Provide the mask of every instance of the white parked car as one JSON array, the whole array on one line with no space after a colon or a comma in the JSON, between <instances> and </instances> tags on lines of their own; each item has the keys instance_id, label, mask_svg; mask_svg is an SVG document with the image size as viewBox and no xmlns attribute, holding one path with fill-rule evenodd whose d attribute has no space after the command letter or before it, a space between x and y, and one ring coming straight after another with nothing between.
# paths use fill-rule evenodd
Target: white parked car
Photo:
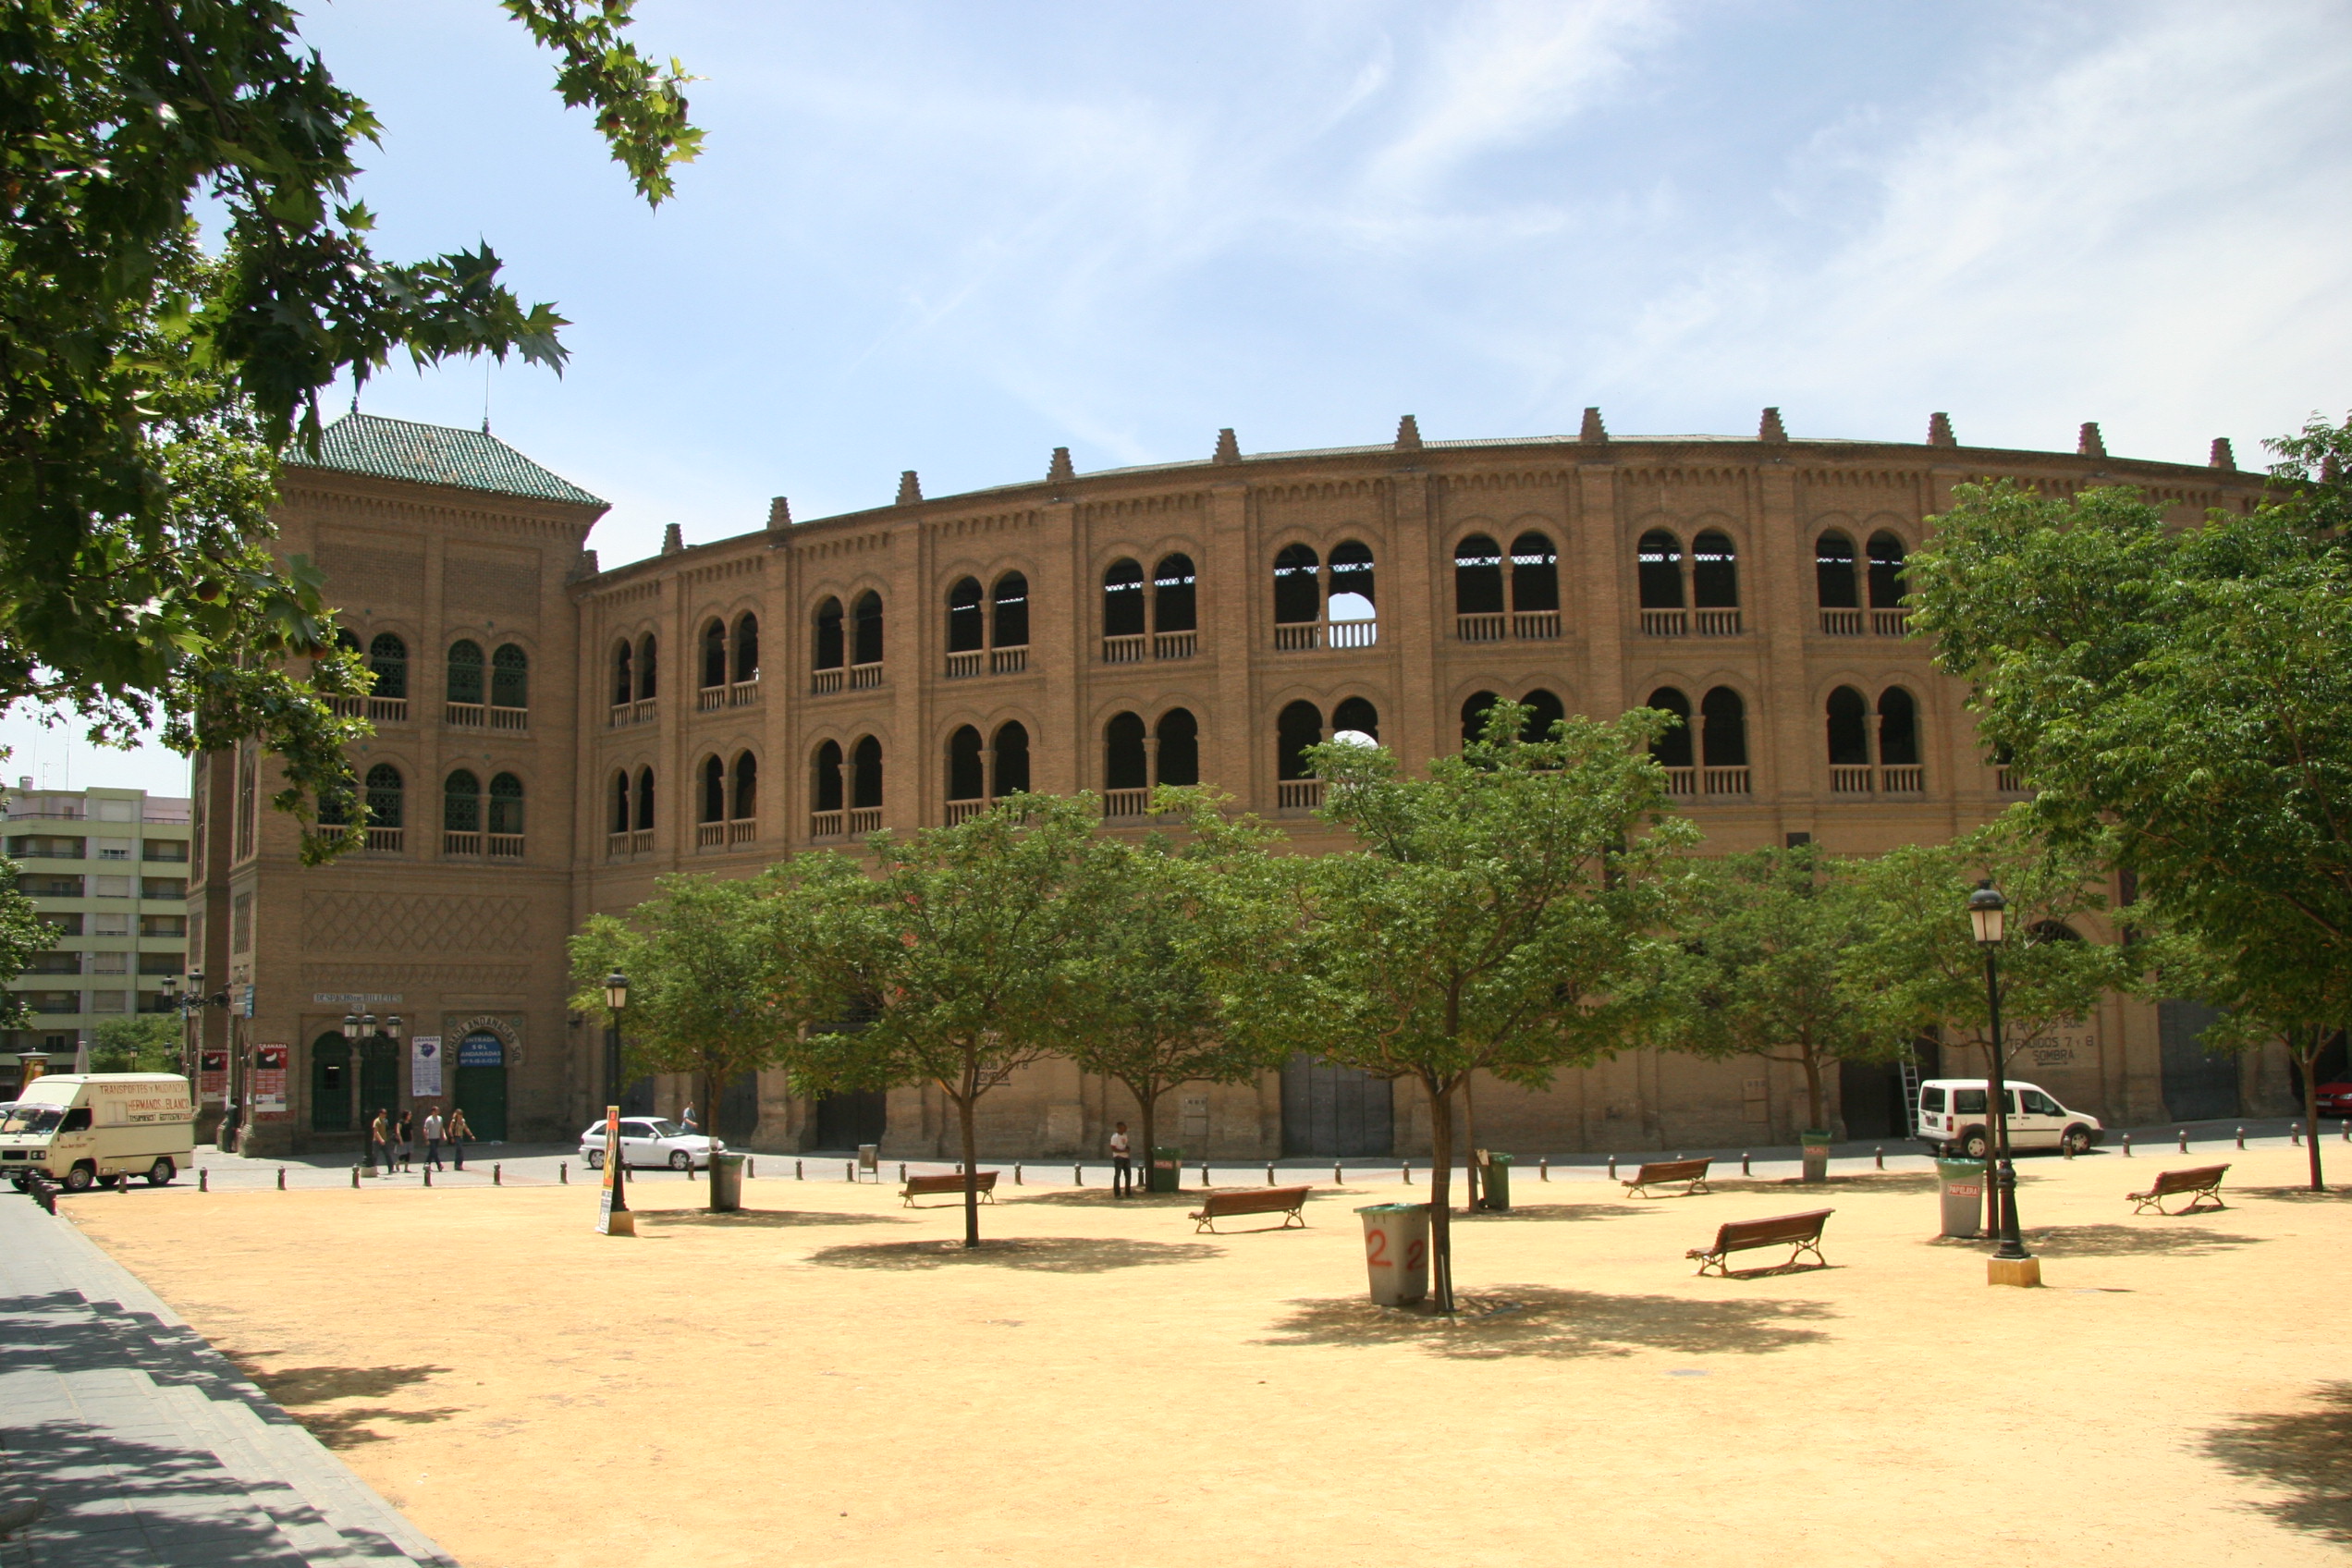
<instances>
[{"instance_id":1,"label":"white parked car","mask_svg":"<svg viewBox=\"0 0 2352 1568\"><path fill-rule=\"evenodd\" d=\"M1970 1159L1985 1158L1991 1149L1991 1133L1988 1112L1988 1081L1984 1079L1942 1079L1924 1082L1919 1090L1918 1136L1939 1154L1956 1154ZM2004 1080L2009 1141L2014 1151L2065 1148L2079 1155L2103 1140L2103 1126L2098 1118L2067 1109L2038 1085L2015 1080Z\"/></svg>"},{"instance_id":2,"label":"white parked car","mask_svg":"<svg viewBox=\"0 0 2352 1568\"><path fill-rule=\"evenodd\" d=\"M683 1170L709 1166L711 1154L726 1151L724 1143L702 1134L688 1133L668 1120L646 1117L623 1117L619 1123L625 1168L662 1167ZM606 1123L600 1121L589 1126L581 1137L581 1155L591 1169L602 1169L606 1157Z\"/></svg>"}]
</instances>

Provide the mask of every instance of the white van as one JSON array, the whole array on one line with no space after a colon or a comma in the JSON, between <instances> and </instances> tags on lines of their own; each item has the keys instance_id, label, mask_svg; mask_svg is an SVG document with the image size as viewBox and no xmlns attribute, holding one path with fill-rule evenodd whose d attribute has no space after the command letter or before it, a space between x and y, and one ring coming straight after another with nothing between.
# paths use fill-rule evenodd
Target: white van
<instances>
[{"instance_id":1,"label":"white van","mask_svg":"<svg viewBox=\"0 0 2352 1568\"><path fill-rule=\"evenodd\" d=\"M194 1123L190 1084L184 1076L161 1073L45 1074L24 1085L0 1127L0 1172L20 1187L34 1170L77 1193L114 1175L143 1175L152 1185L167 1184L192 1158Z\"/></svg>"},{"instance_id":2,"label":"white van","mask_svg":"<svg viewBox=\"0 0 2352 1568\"><path fill-rule=\"evenodd\" d=\"M1976 1159L1985 1158L1991 1148L1991 1133L1987 1111L1989 1084L1986 1079L1940 1079L1924 1082L1920 1087L1917 1120L1918 1136L1937 1153ZM2096 1117L2068 1109L2040 1086L2015 1080L2004 1080L2009 1141L2013 1150L2064 1148L2078 1155L2103 1140L2103 1126Z\"/></svg>"}]
</instances>

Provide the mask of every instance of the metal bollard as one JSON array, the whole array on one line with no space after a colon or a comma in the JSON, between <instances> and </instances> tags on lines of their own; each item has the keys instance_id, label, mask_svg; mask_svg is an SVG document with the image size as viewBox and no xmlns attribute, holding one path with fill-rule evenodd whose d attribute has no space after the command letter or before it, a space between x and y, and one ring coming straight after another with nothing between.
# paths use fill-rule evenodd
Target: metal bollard
<instances>
[{"instance_id":1,"label":"metal bollard","mask_svg":"<svg viewBox=\"0 0 2352 1568\"><path fill-rule=\"evenodd\" d=\"M568 1161L561 1161L559 1165L559 1184L568 1184Z\"/></svg>"},{"instance_id":2,"label":"metal bollard","mask_svg":"<svg viewBox=\"0 0 2352 1568\"><path fill-rule=\"evenodd\" d=\"M1609 1179L1613 1180L1617 1179L1617 1157L1612 1154L1608 1157L1607 1167L1607 1174Z\"/></svg>"},{"instance_id":3,"label":"metal bollard","mask_svg":"<svg viewBox=\"0 0 2352 1568\"><path fill-rule=\"evenodd\" d=\"M2124 1158L2131 1158L2130 1133L2125 1132L2121 1138L2121 1150Z\"/></svg>"},{"instance_id":4,"label":"metal bollard","mask_svg":"<svg viewBox=\"0 0 2352 1568\"><path fill-rule=\"evenodd\" d=\"M361 1185L361 1174L360 1168L355 1165L350 1171L350 1184L353 1189L359 1189ZM200 1191L202 1185L200 1172Z\"/></svg>"},{"instance_id":5,"label":"metal bollard","mask_svg":"<svg viewBox=\"0 0 2352 1568\"><path fill-rule=\"evenodd\" d=\"M2071 1142L2062 1141L2061 1149L2063 1158L2070 1161L2076 1158L2075 1150Z\"/></svg>"},{"instance_id":6,"label":"metal bollard","mask_svg":"<svg viewBox=\"0 0 2352 1568\"><path fill-rule=\"evenodd\" d=\"M1401 1163L1401 1176L1404 1184L1410 1185L1412 1179L1409 1160Z\"/></svg>"},{"instance_id":7,"label":"metal bollard","mask_svg":"<svg viewBox=\"0 0 2352 1568\"><path fill-rule=\"evenodd\" d=\"M1874 1147L1876 1169L1881 1170L1885 1170L1884 1159L1884 1150L1882 1145Z\"/></svg>"},{"instance_id":8,"label":"metal bollard","mask_svg":"<svg viewBox=\"0 0 2352 1568\"><path fill-rule=\"evenodd\" d=\"M795 1180L805 1180L804 1162L796 1158L795 1165Z\"/></svg>"},{"instance_id":9,"label":"metal bollard","mask_svg":"<svg viewBox=\"0 0 2352 1568\"><path fill-rule=\"evenodd\" d=\"M755 1179L756 1175L755 1160L747 1157L746 1160L745 1180Z\"/></svg>"},{"instance_id":10,"label":"metal bollard","mask_svg":"<svg viewBox=\"0 0 2352 1568\"><path fill-rule=\"evenodd\" d=\"M2291 1146L2301 1146L2301 1125L2299 1121L2290 1122L2290 1139Z\"/></svg>"},{"instance_id":11,"label":"metal bollard","mask_svg":"<svg viewBox=\"0 0 2352 1568\"><path fill-rule=\"evenodd\" d=\"M2352 1145L2352 1117L2348 1117L2340 1123L2340 1137L2343 1142Z\"/></svg>"},{"instance_id":12,"label":"metal bollard","mask_svg":"<svg viewBox=\"0 0 2352 1568\"><path fill-rule=\"evenodd\" d=\"M2187 1130L2183 1128L2178 1130L2178 1152L2186 1154L2188 1148L2188 1142Z\"/></svg>"},{"instance_id":13,"label":"metal bollard","mask_svg":"<svg viewBox=\"0 0 2352 1568\"><path fill-rule=\"evenodd\" d=\"M1208 1169L1205 1162L1199 1166L1200 1185L1204 1190L1210 1186Z\"/></svg>"},{"instance_id":14,"label":"metal bollard","mask_svg":"<svg viewBox=\"0 0 2352 1568\"><path fill-rule=\"evenodd\" d=\"M845 1181L854 1182L855 1179L855 1169L853 1161L845 1161Z\"/></svg>"},{"instance_id":15,"label":"metal bollard","mask_svg":"<svg viewBox=\"0 0 2352 1568\"><path fill-rule=\"evenodd\" d=\"M286 1172L284 1168L280 1167L276 1171L276 1188L280 1191L286 1191Z\"/></svg>"},{"instance_id":16,"label":"metal bollard","mask_svg":"<svg viewBox=\"0 0 2352 1568\"><path fill-rule=\"evenodd\" d=\"M1014 1185L1019 1186L1023 1184L1023 1172L1022 1163L1016 1162L1013 1170Z\"/></svg>"},{"instance_id":17,"label":"metal bollard","mask_svg":"<svg viewBox=\"0 0 2352 1568\"><path fill-rule=\"evenodd\" d=\"M209 1192L208 1179L209 1173L207 1170L199 1169L199 1192ZM354 1167L354 1176L353 1186L358 1186L357 1174L357 1167Z\"/></svg>"},{"instance_id":18,"label":"metal bollard","mask_svg":"<svg viewBox=\"0 0 2352 1568\"><path fill-rule=\"evenodd\" d=\"M1343 1177L1341 1163L1334 1161L1332 1180L1335 1186L1343 1185Z\"/></svg>"},{"instance_id":19,"label":"metal bollard","mask_svg":"<svg viewBox=\"0 0 2352 1568\"><path fill-rule=\"evenodd\" d=\"M433 1170L429 1165L423 1170L423 1185L427 1188L433 1187Z\"/></svg>"},{"instance_id":20,"label":"metal bollard","mask_svg":"<svg viewBox=\"0 0 2352 1568\"><path fill-rule=\"evenodd\" d=\"M903 1185L907 1179L907 1165L901 1161L899 1166L899 1178Z\"/></svg>"},{"instance_id":21,"label":"metal bollard","mask_svg":"<svg viewBox=\"0 0 2352 1568\"><path fill-rule=\"evenodd\" d=\"M1073 1164L1072 1172L1072 1186L1083 1186L1083 1166L1079 1164Z\"/></svg>"},{"instance_id":22,"label":"metal bollard","mask_svg":"<svg viewBox=\"0 0 2352 1568\"><path fill-rule=\"evenodd\" d=\"M1539 1181L1549 1182L1549 1162L1548 1158L1539 1159Z\"/></svg>"},{"instance_id":23,"label":"metal bollard","mask_svg":"<svg viewBox=\"0 0 2352 1568\"><path fill-rule=\"evenodd\" d=\"M2245 1147L2245 1129L2240 1125L2236 1130L2236 1147L2242 1151Z\"/></svg>"},{"instance_id":24,"label":"metal bollard","mask_svg":"<svg viewBox=\"0 0 2352 1568\"><path fill-rule=\"evenodd\" d=\"M1750 1152L1744 1150L1741 1157L1741 1169L1743 1176L1747 1176L1751 1174L1750 1162L1751 1158Z\"/></svg>"},{"instance_id":25,"label":"metal bollard","mask_svg":"<svg viewBox=\"0 0 2352 1568\"><path fill-rule=\"evenodd\" d=\"M1269 1187L1276 1185L1273 1166L1269 1164L1266 1167L1267 1183Z\"/></svg>"},{"instance_id":26,"label":"metal bollard","mask_svg":"<svg viewBox=\"0 0 2352 1568\"><path fill-rule=\"evenodd\" d=\"M502 1186L502 1163L494 1162L493 1171L494 1181L494 1186Z\"/></svg>"}]
</instances>

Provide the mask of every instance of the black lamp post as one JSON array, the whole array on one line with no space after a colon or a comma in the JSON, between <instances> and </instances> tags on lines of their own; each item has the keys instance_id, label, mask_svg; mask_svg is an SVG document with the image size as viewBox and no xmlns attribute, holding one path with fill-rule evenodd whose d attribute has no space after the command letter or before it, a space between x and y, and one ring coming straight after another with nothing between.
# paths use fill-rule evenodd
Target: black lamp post
<instances>
[{"instance_id":1,"label":"black lamp post","mask_svg":"<svg viewBox=\"0 0 2352 1568\"><path fill-rule=\"evenodd\" d=\"M160 988L165 1010L178 1014L182 1028L182 1037L179 1043L179 1057L183 1076L189 1080L191 1095L191 1109L194 1105L196 1078L189 1061L190 1055L187 1026L189 1016L178 994L178 975L167 973L162 979Z\"/></svg>"},{"instance_id":2,"label":"black lamp post","mask_svg":"<svg viewBox=\"0 0 2352 1568\"><path fill-rule=\"evenodd\" d=\"M622 1056L621 1018L628 1003L630 982L623 973L616 971L608 974L605 983L606 1001L613 1021L607 1037L606 1058L606 1076L608 1093L605 1103L609 1106L619 1106L622 1091Z\"/></svg>"},{"instance_id":3,"label":"black lamp post","mask_svg":"<svg viewBox=\"0 0 2352 1568\"><path fill-rule=\"evenodd\" d=\"M2009 1140L2000 1011L1997 952L2005 936L2005 899L1987 879L1970 896L1967 906L1975 937L1985 956L1990 1032L1988 1102L1992 1118L1993 1135L1991 1154L1998 1158L1995 1197L1998 1246L1994 1257L2009 1261L2023 1261L2029 1257L2021 1242L2015 1198L2015 1176Z\"/></svg>"}]
</instances>

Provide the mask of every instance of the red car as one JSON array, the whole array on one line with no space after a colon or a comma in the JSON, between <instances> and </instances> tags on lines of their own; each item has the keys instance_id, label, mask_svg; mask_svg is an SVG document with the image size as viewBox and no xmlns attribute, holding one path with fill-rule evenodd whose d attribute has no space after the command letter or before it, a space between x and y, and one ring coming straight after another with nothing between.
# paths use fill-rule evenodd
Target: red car
<instances>
[{"instance_id":1,"label":"red car","mask_svg":"<svg viewBox=\"0 0 2352 1568\"><path fill-rule=\"evenodd\" d=\"M2318 1114L2323 1116L2352 1117L2352 1082L2333 1082L2319 1086L2316 1091L2316 1104Z\"/></svg>"}]
</instances>

